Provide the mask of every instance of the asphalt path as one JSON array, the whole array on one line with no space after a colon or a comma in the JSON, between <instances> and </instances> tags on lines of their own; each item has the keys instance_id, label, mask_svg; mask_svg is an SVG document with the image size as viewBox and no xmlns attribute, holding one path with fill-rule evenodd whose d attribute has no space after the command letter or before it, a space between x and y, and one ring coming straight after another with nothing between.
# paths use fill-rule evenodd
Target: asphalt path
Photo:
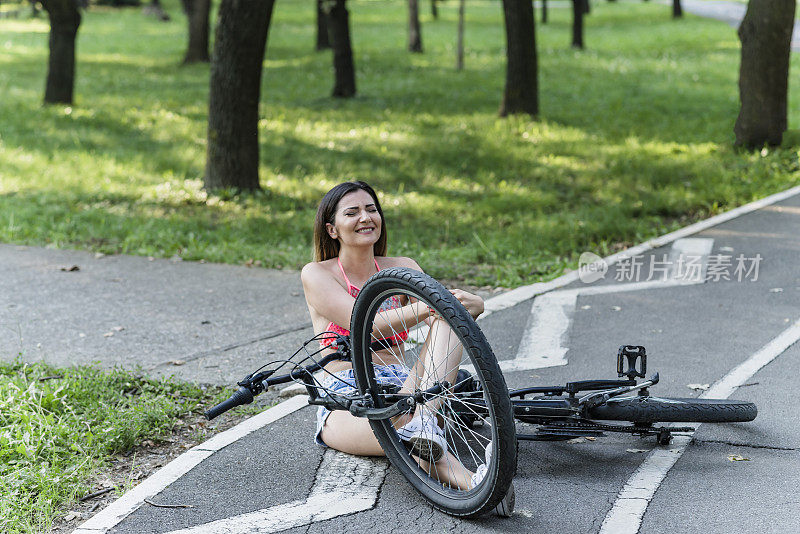
<instances>
[{"instance_id":1,"label":"asphalt path","mask_svg":"<svg viewBox=\"0 0 800 534\"><path fill-rule=\"evenodd\" d=\"M300 408L221 447L209 445L194 452L203 458L165 487L150 491L149 503L116 510L122 521L89 522L81 532L157 533L170 532L389 532L414 530L480 532L508 531L615 532L796 532L800 527L795 489L800 482L800 433L795 421L794 378L800 369L800 345L793 343L736 389L732 397L757 402L760 414L754 422L722 425L702 424L683 449L657 446L654 439L615 434L576 442L520 442L516 479L517 507L512 518L488 517L478 521L458 520L431 509L384 459L357 459L313 445L314 411L300 396L286 402ZM565 346L566 365L505 371L509 387L565 383L571 380L615 377L615 354L620 344L640 344L648 347L648 372L660 372L661 382L651 390L660 396L697 397L703 390L695 388L713 384L800 321L800 190L789 198L644 253L609 265L605 278L587 284L579 280L493 313L479 322L502 363L520 359L526 333L538 327L535 302L555 293L576 292L577 298L566 316L568 325L544 325L558 331L551 353ZM640 517L624 521L624 529L603 527L629 481L647 465L653 449L677 457ZM647 266L674 257L674 249L687 239L709 246L702 283L629 288L649 277ZM637 281L624 267L637 261L644 267ZM737 256L751 269L738 280L735 270ZM723 257L734 258L725 270ZM753 258L760 258L756 274ZM518 431L531 431L520 423Z\"/></svg>"},{"instance_id":2,"label":"asphalt path","mask_svg":"<svg viewBox=\"0 0 800 534\"><path fill-rule=\"evenodd\" d=\"M800 432L795 422L794 380L800 366L800 346L792 344L737 389L732 397L757 402L760 416L751 424L701 425L684 450L656 448L654 440L611 434L591 442L520 442L516 511L513 518L461 521L432 510L384 460L346 458L313 445L314 411L304 406L265 424L257 422L224 443L202 445L187 454L181 466L169 466L125 496L99 521L89 521L79 532L161 533L193 528L198 532L213 532L212 522L228 519L219 532L389 532L406 530L484 532L504 531L619 532L795 532L800 530L796 489L800 480ZM97 256L83 252L0 245L0 357L47 361L60 365L95 361L105 366L140 366L152 374L170 374L196 381L231 384L265 359L289 356L311 332L297 273L122 256ZM730 280L589 294L585 288L630 285L637 280L615 279L621 263L611 264L605 278L588 285L579 280L495 312L479 322L500 360L510 366L527 350L526 333L549 330L555 342L537 349L545 356L564 350L565 365L506 370L506 380L511 388L593 378L613 378L615 353L620 344L642 344L648 348L650 371L660 371L661 381L653 391L661 396L698 396L702 391L688 386L712 385L800 320L800 195L691 235L711 243L711 256L741 256L750 267L758 256L758 273L736 281L733 264L728 270ZM613 531L603 526L637 473L651 460L653 449L682 452L662 481L656 484L642 516ZM560 291L577 291L564 327L538 323L535 304ZM674 254L674 243L636 255L645 267ZM698 3L683 1L688 12ZM286 402L302 406L301 397Z\"/></svg>"}]
</instances>

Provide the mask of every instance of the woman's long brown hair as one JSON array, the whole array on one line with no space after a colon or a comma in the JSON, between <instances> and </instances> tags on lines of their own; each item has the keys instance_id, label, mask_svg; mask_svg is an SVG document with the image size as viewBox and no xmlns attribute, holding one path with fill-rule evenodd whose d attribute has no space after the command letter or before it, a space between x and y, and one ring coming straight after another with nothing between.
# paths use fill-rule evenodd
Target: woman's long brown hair
<instances>
[{"instance_id":1,"label":"woman's long brown hair","mask_svg":"<svg viewBox=\"0 0 800 534\"><path fill-rule=\"evenodd\" d=\"M318 262L339 256L340 242L330 237L327 230L326 224L334 224L336 212L339 202L344 196L354 191L365 190L372 198L382 221L381 228L381 234L378 240L374 245L374 256L385 256L387 249L387 234L386 221L379 201L373 188L363 181L341 183L328 191L321 201L316 214L314 226L314 260Z\"/></svg>"}]
</instances>

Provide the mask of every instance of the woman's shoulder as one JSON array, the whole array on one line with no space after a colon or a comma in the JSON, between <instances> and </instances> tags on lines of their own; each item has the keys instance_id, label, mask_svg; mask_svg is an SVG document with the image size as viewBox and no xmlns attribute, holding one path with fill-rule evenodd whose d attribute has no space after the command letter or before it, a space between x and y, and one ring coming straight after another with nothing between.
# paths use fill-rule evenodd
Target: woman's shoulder
<instances>
[{"instance_id":1,"label":"woman's shoulder","mask_svg":"<svg viewBox=\"0 0 800 534\"><path fill-rule=\"evenodd\" d=\"M381 268L404 267L422 271L421 267L417 263L416 261L410 258L406 257L378 257L377 260Z\"/></svg>"},{"instance_id":2,"label":"woman's shoulder","mask_svg":"<svg viewBox=\"0 0 800 534\"><path fill-rule=\"evenodd\" d=\"M307 264L301 269L301 278L306 279L309 277L317 277L329 274L334 274L332 266L336 264L335 260L330 259L319 262L314 261Z\"/></svg>"}]
</instances>

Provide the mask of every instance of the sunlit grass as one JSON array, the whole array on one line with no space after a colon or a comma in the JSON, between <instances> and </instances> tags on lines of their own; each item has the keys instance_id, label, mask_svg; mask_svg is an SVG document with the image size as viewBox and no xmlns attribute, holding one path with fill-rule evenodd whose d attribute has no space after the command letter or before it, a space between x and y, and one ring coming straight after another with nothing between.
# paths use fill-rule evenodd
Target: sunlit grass
<instances>
[{"instance_id":1,"label":"sunlit grass","mask_svg":"<svg viewBox=\"0 0 800 534\"><path fill-rule=\"evenodd\" d=\"M586 51L570 49L570 11L551 8L549 24L536 26L540 59L541 117L496 117L504 82L504 35L500 2L471 0L467 5L466 70L454 71L456 2L442 4L438 21L422 9L424 55L406 53L406 14L403 2L350 0L358 96L348 101L330 99L332 80L330 52L314 52L314 3L277 2L271 28L262 86L260 130L262 193L242 196L209 195L201 189L205 161L208 65L179 67L185 44L185 21L175 1L165 3L174 20L167 24L143 17L138 10L89 10L80 31L75 105L41 107L47 52L43 21L19 20L0 25L3 67L0 72L0 241L85 249L239 263L255 258L268 267L297 268L310 259L311 224L317 201L327 189L344 179L364 179L381 191L390 235L390 253L414 256L434 276L482 284L511 286L557 275L585 250L606 253L797 183L797 152L795 148L740 155L731 148L738 105L738 41L732 27L690 16L673 22L669 6L639 3L596 3L586 22ZM791 86L789 127L797 127L800 111L797 87Z\"/></svg>"}]
</instances>

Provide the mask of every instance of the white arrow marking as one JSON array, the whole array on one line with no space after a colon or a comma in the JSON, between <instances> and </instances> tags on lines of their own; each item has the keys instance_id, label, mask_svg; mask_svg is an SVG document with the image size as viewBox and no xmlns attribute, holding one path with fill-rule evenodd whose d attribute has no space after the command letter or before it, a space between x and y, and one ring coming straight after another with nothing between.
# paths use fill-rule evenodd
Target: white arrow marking
<instances>
[{"instance_id":1,"label":"white arrow marking","mask_svg":"<svg viewBox=\"0 0 800 534\"><path fill-rule=\"evenodd\" d=\"M352 456L328 448L325 453L308 498L184 529L173 531L167 534L228 534L251 533L272 533L370 509L375 505L379 488L384 478L387 468L387 461L372 458Z\"/></svg>"},{"instance_id":2,"label":"white arrow marking","mask_svg":"<svg viewBox=\"0 0 800 534\"><path fill-rule=\"evenodd\" d=\"M578 296L583 295L592 295L664 288L704 283L708 258L713 247L713 238L684 238L674 242L667 265L669 268L661 279L643 282L582 287L546 293L535 298L532 305L531 314L520 344L516 358L499 362L502 371L515 371L567 365L565 338L571 322ZM690 259L695 267L691 270L685 269ZM684 272L675 271L677 266L682 266Z\"/></svg>"}]
</instances>

